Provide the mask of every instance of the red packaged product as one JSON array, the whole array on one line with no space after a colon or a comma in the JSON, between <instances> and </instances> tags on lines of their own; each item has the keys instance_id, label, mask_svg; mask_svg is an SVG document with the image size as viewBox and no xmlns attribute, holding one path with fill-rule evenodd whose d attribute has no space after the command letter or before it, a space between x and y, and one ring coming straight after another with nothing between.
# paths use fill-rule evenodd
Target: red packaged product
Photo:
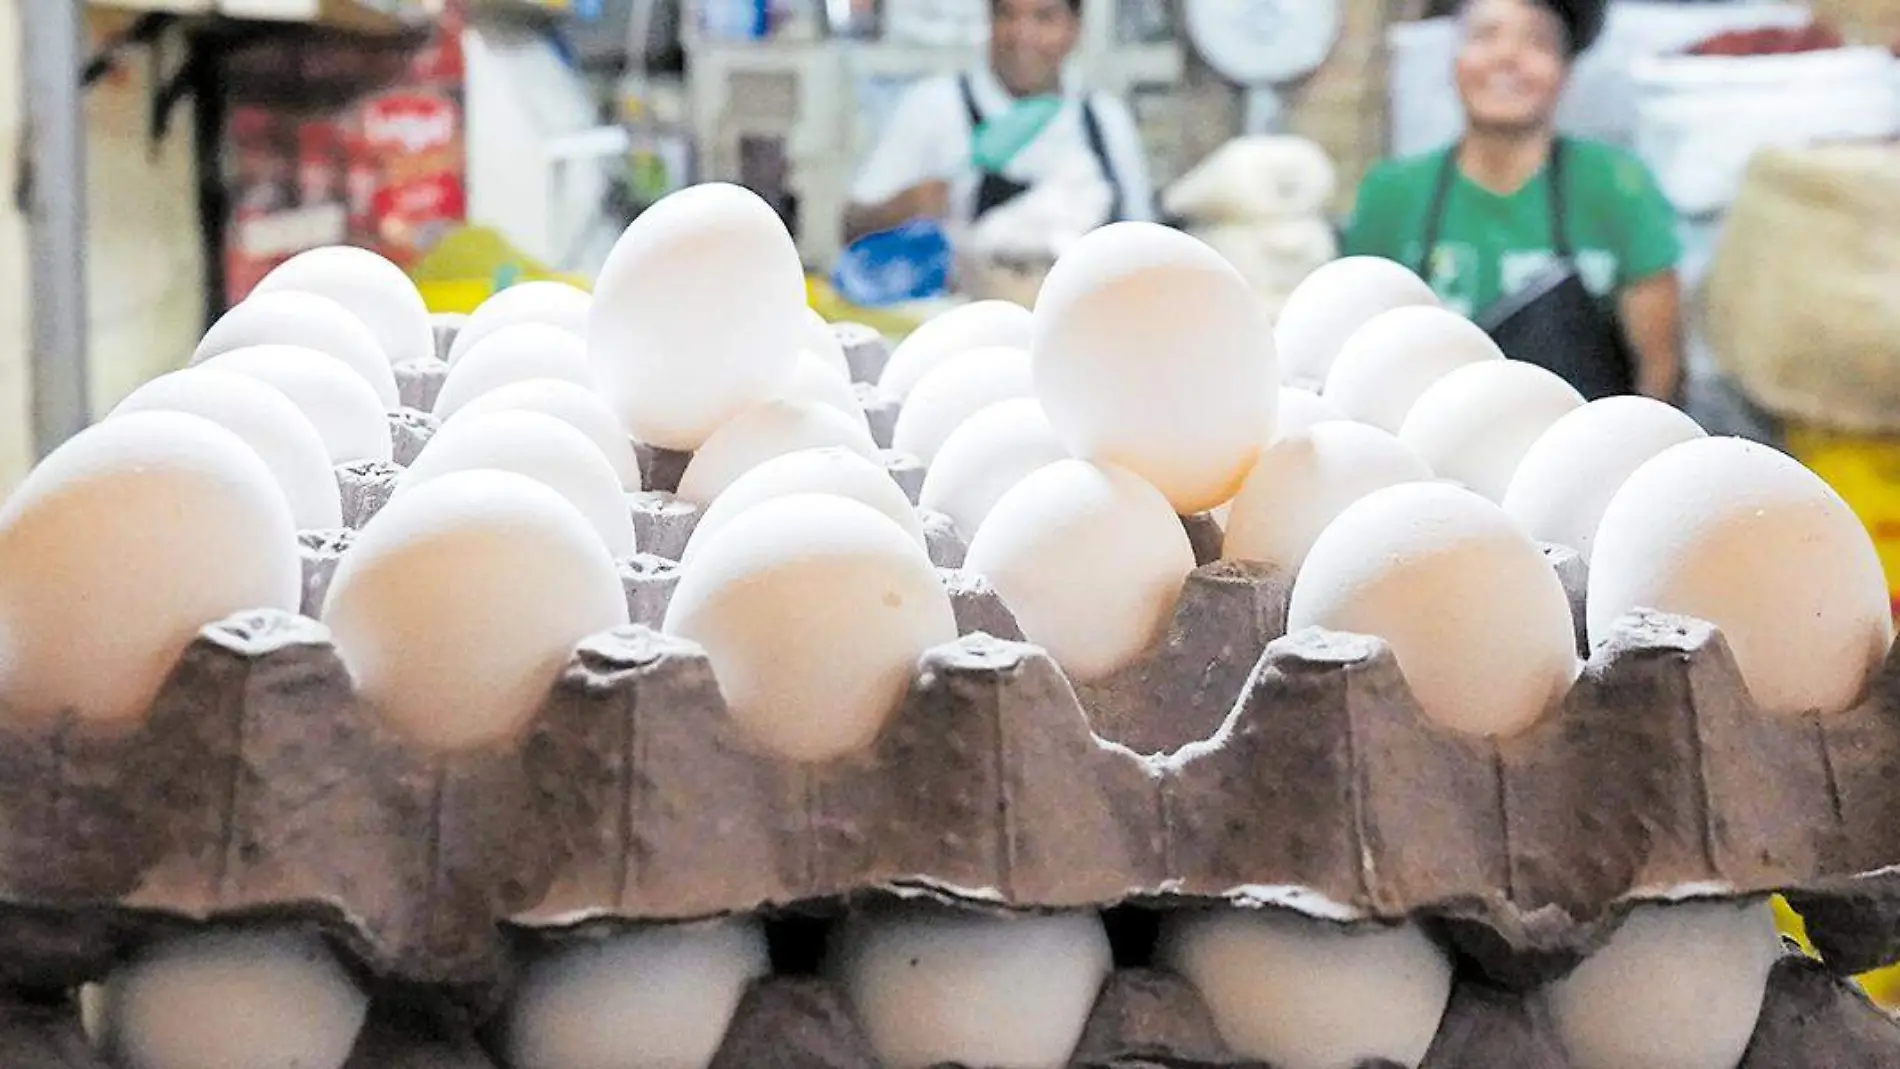
<instances>
[{"instance_id":1,"label":"red packaged product","mask_svg":"<svg viewBox=\"0 0 1900 1069\"><path fill-rule=\"evenodd\" d=\"M349 240L353 242L369 242L374 234L374 203L381 181L375 158L360 130L352 130L346 138L346 187Z\"/></svg>"},{"instance_id":2,"label":"red packaged product","mask_svg":"<svg viewBox=\"0 0 1900 1069\"><path fill-rule=\"evenodd\" d=\"M342 130L335 122L327 121L305 121L298 127L298 169L299 203L305 206L345 200L344 179L344 162L342 156Z\"/></svg>"},{"instance_id":3,"label":"red packaged product","mask_svg":"<svg viewBox=\"0 0 1900 1069\"><path fill-rule=\"evenodd\" d=\"M228 86L233 108L226 141L231 210L221 256L225 268L227 300L241 300L265 273L288 256L314 246L347 241L370 248L407 267L466 218L462 92L461 12L453 0L437 31L424 43L409 45L320 36L239 51L231 69L244 73Z\"/></svg>"},{"instance_id":4,"label":"red packaged product","mask_svg":"<svg viewBox=\"0 0 1900 1069\"><path fill-rule=\"evenodd\" d=\"M467 214L462 178L464 156L459 103L442 93L421 91L387 93L367 102L362 111L363 137L369 153L377 162L380 184L372 203L377 249L404 266L418 259Z\"/></svg>"}]
</instances>

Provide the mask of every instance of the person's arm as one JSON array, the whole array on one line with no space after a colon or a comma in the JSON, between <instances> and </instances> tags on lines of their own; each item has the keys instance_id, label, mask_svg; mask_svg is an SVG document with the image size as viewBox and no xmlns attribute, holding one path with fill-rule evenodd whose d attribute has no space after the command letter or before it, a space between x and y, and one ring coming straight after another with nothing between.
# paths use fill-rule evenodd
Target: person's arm
<instances>
[{"instance_id":1,"label":"person's arm","mask_svg":"<svg viewBox=\"0 0 1900 1069\"><path fill-rule=\"evenodd\" d=\"M1682 374L1682 328L1680 283L1676 268L1681 254L1675 211L1647 169L1633 155L1615 162L1614 181L1619 203L1618 217L1624 220L1623 247L1619 252L1619 291L1617 309L1636 359L1636 386L1642 395L1672 403L1678 400Z\"/></svg>"},{"instance_id":2,"label":"person's arm","mask_svg":"<svg viewBox=\"0 0 1900 1069\"><path fill-rule=\"evenodd\" d=\"M948 215L949 190L947 182L940 179L931 179L909 187L882 201L865 205L854 201L846 207L843 219L844 240L848 244L873 233L891 229L915 219L942 219Z\"/></svg>"},{"instance_id":3,"label":"person's arm","mask_svg":"<svg viewBox=\"0 0 1900 1069\"><path fill-rule=\"evenodd\" d=\"M1680 285L1676 272L1671 269L1626 286L1619 297L1619 310L1624 329L1637 358L1636 387L1642 395L1671 403L1677 402L1681 379Z\"/></svg>"},{"instance_id":4,"label":"person's arm","mask_svg":"<svg viewBox=\"0 0 1900 1069\"><path fill-rule=\"evenodd\" d=\"M843 235L847 243L918 218L944 218L948 213L949 192L945 178L951 162L943 159L943 87L933 80L912 85L903 95L884 126L876 144L856 175L843 219ZM954 82L949 87L954 99Z\"/></svg>"},{"instance_id":5,"label":"person's arm","mask_svg":"<svg viewBox=\"0 0 1900 1069\"><path fill-rule=\"evenodd\" d=\"M1104 150L1119 182L1122 200L1121 219L1131 221L1154 221L1156 217L1155 195L1144 146L1130 107L1121 98L1104 93L1089 98L1101 130Z\"/></svg>"}]
</instances>

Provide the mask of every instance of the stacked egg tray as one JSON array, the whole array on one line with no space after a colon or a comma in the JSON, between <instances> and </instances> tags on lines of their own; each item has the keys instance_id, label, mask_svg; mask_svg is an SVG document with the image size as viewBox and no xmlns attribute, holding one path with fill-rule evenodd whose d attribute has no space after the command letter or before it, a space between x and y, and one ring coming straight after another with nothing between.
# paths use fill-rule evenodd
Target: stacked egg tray
<instances>
[{"instance_id":1,"label":"stacked egg tray","mask_svg":"<svg viewBox=\"0 0 1900 1069\"><path fill-rule=\"evenodd\" d=\"M926 897L976 910L1106 909L1117 962L1071 1062L1080 1068L1251 1066L1223 1045L1197 993L1151 960L1160 911L1215 902L1293 911L1333 924L1423 923L1456 953L1457 983L1427 1069L1568 1069L1536 991L1602 945L1629 908L1647 902L1789 894L1822 958L1790 954L1776 965L1744 1069L1900 1066L1900 1028L1841 977L1900 958L1900 662L1890 662L1859 707L1828 716L1768 716L1754 708L1719 633L1693 619L1635 614L1597 650L1567 698L1527 732L1501 741L1458 734L1424 719L1387 647L1369 637L1313 631L1284 636L1289 577L1218 557L1218 529L1188 520L1201 557L1166 631L1139 661L1109 679L1073 686L980 579L954 570L961 544L941 517L927 523L964 637L924 655L907 698L868 751L808 764L759 754L730 721L703 650L656 631L695 512L663 491L682 458L650 455L648 491L634 501L644 553L622 564L634 625L582 642L523 737L486 750L423 751L391 732L359 697L323 626L306 616L257 611L207 627L185 653L137 730L106 736L72 718L0 721L0 984L0 1067L96 1066L63 992L100 977L153 937L206 925L311 924L325 932L373 991L371 1016L350 1066L496 1069L485 1033L525 953L615 927L755 912L766 917L776 972L746 994L714 1069L882 1069L839 991L814 968L826 925L842 911L883 896ZM306 611L317 606L350 534L306 533ZM390 469L340 471L358 525L386 498ZM428 419L407 412L392 419L400 450L426 442ZM405 402L422 408L439 368L407 368ZM1549 554L1575 599L1583 592L1582 561L1555 546ZM851 349L861 379L878 346L859 336Z\"/></svg>"}]
</instances>

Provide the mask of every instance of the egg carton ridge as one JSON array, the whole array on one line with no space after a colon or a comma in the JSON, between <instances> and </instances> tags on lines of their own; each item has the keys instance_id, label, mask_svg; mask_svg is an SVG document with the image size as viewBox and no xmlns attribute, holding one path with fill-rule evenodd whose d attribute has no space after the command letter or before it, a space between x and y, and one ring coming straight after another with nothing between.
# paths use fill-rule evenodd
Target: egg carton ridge
<instances>
[{"instance_id":1,"label":"egg carton ridge","mask_svg":"<svg viewBox=\"0 0 1900 1069\"><path fill-rule=\"evenodd\" d=\"M304 903L332 910L376 968L434 982L492 971L496 923L558 924L579 915L674 921L835 899L882 887L972 888L985 903L1029 909L1264 900L1318 917L1379 922L1420 916L1442 924L1503 983L1535 984L1589 952L1633 903L1793 890L1823 904L1811 922L1831 961L1883 964L1897 938L1890 895L1897 672L1890 665L1861 707L1831 716L1768 717L1754 711L1718 633L1694 620L1637 614L1596 654L1563 704L1522 735L1501 741L1458 734L1423 718L1386 646L1376 639L1314 630L1276 638L1286 586L1259 566L1212 564L1193 575L1168 634L1119 678L1076 689L1039 648L975 633L925 654L906 702L866 751L814 765L764 755L727 715L707 656L693 643L634 626L583 641L526 734L508 744L454 754L426 753L397 738L359 698L322 625L287 613L249 613L208 629L187 651L139 732L105 737L67 717L10 720L0 749L0 875L6 901L24 909L120 908L203 919ZM1125 744L1145 721L1152 736L1171 731L1195 740L1168 748ZM1008 618L992 591L972 583L965 606ZM1226 710L1210 728L1190 718Z\"/></svg>"}]
</instances>

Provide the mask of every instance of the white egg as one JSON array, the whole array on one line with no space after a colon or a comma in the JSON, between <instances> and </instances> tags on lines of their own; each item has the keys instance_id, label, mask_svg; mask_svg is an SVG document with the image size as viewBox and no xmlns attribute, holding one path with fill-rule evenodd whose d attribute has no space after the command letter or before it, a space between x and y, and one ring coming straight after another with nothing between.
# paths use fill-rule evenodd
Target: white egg
<instances>
[{"instance_id":1,"label":"white egg","mask_svg":"<svg viewBox=\"0 0 1900 1069\"><path fill-rule=\"evenodd\" d=\"M691 566L684 568L665 617L664 630L704 646L734 722L764 750L796 760L819 761L845 755L871 744L905 697L924 651L958 637L949 597L923 548L899 525L867 504L834 494L792 494L760 502L731 519L697 549Z\"/></svg>"},{"instance_id":2,"label":"white egg","mask_svg":"<svg viewBox=\"0 0 1900 1069\"><path fill-rule=\"evenodd\" d=\"M753 407L725 424L695 453L682 473L677 493L682 500L703 506L708 505L733 481L765 460L798 450L836 446L848 448L870 459L876 457L876 448L864 419L853 420L829 406L797 401L771 401Z\"/></svg>"},{"instance_id":3,"label":"white egg","mask_svg":"<svg viewBox=\"0 0 1900 1069\"><path fill-rule=\"evenodd\" d=\"M637 549L630 510L615 471L585 434L555 417L533 411L501 411L452 421L441 428L399 480L393 498L439 477L457 472L486 469L508 471L527 476L558 492L586 518L610 553L618 557L631 556Z\"/></svg>"},{"instance_id":4,"label":"white egg","mask_svg":"<svg viewBox=\"0 0 1900 1069\"><path fill-rule=\"evenodd\" d=\"M1508 735L1528 726L1559 701L1578 674L1574 630L1566 592L1537 545L1496 506L1466 490L1440 483L1408 483L1375 491L1345 508L1314 542L1295 581L1289 606L1288 633L1311 627L1376 636L1387 643L1427 718L1472 734Z\"/></svg>"},{"instance_id":5,"label":"white egg","mask_svg":"<svg viewBox=\"0 0 1900 1069\"><path fill-rule=\"evenodd\" d=\"M347 246L329 246L299 253L269 272L254 289L254 294L289 290L313 293L333 299L359 318L374 333L391 364L401 364L437 355L428 309L414 283L394 263L371 251Z\"/></svg>"},{"instance_id":6,"label":"white egg","mask_svg":"<svg viewBox=\"0 0 1900 1069\"><path fill-rule=\"evenodd\" d=\"M433 408L433 414L444 421L465 405L488 392L515 383L551 378L570 382L592 389L596 383L583 340L566 330L542 323L523 323L502 327L469 349L446 376Z\"/></svg>"},{"instance_id":7,"label":"white egg","mask_svg":"<svg viewBox=\"0 0 1900 1069\"><path fill-rule=\"evenodd\" d=\"M1249 285L1217 251L1181 232L1151 223L1117 223L1097 229L1078 241L1058 260L1041 289L1035 308L1034 374L1037 393L1052 426L1073 456L1127 468L1159 489L1179 514L1202 512L1231 498L1273 433L1277 417L1276 366L1269 324Z\"/></svg>"},{"instance_id":8,"label":"white egg","mask_svg":"<svg viewBox=\"0 0 1900 1069\"><path fill-rule=\"evenodd\" d=\"M1416 926L1349 928L1299 916L1236 909L1174 913L1165 920L1157 960L1196 986L1226 1044L1245 1059L1270 1063L1278 1069L1348 1069L1378 1058L1415 1068L1422 1062L1438 1030L1450 997L1453 970L1447 954Z\"/></svg>"},{"instance_id":9,"label":"white egg","mask_svg":"<svg viewBox=\"0 0 1900 1069\"><path fill-rule=\"evenodd\" d=\"M237 349L211 358L196 366L246 375L279 391L305 415L321 436L333 465L341 465L361 461L389 461L393 452L386 409L367 382L340 361L316 350L296 346L271 344Z\"/></svg>"},{"instance_id":10,"label":"white egg","mask_svg":"<svg viewBox=\"0 0 1900 1069\"><path fill-rule=\"evenodd\" d=\"M105 991L105 1041L114 1063L129 1069L261 1069L265 1067L340 1069L348 1059L367 1016L368 1000L320 938L302 931L207 930L178 936L149 949L111 976Z\"/></svg>"},{"instance_id":11,"label":"white egg","mask_svg":"<svg viewBox=\"0 0 1900 1069\"><path fill-rule=\"evenodd\" d=\"M828 321L815 310L807 308L804 330L800 338L800 346L803 351L817 357L820 362L849 383L851 379L850 367L842 344Z\"/></svg>"},{"instance_id":12,"label":"white egg","mask_svg":"<svg viewBox=\"0 0 1900 1069\"><path fill-rule=\"evenodd\" d=\"M1233 501L1226 522L1222 558L1272 564L1290 577L1297 573L1315 539L1348 505L1377 490L1402 483L1430 480L1433 474L1415 452L1387 432L1359 423L1335 421L1316 425L1301 433L1281 438L1265 452Z\"/></svg>"},{"instance_id":13,"label":"white egg","mask_svg":"<svg viewBox=\"0 0 1900 1069\"><path fill-rule=\"evenodd\" d=\"M749 984L771 971L764 929L752 918L645 928L562 946L530 964L506 1014L508 1064L516 1069L706 1069L712 1063Z\"/></svg>"},{"instance_id":14,"label":"white egg","mask_svg":"<svg viewBox=\"0 0 1900 1069\"><path fill-rule=\"evenodd\" d=\"M1750 1043L1762 1005L1769 973L1782 949L1771 911L1766 903L1701 902L1637 907L1605 946L1546 991L1555 1029L1574 1069L1735 1069Z\"/></svg>"},{"instance_id":15,"label":"white egg","mask_svg":"<svg viewBox=\"0 0 1900 1069\"><path fill-rule=\"evenodd\" d=\"M990 405L1009 399L1033 397L1035 386L1030 355L1023 349L993 347L965 351L940 361L915 384L899 412L893 430L892 449L918 457L926 466L932 463L945 440L969 417Z\"/></svg>"},{"instance_id":16,"label":"white egg","mask_svg":"<svg viewBox=\"0 0 1900 1069\"><path fill-rule=\"evenodd\" d=\"M1068 1064L1112 965L1111 948L1100 918L1092 912L1014 916L986 915L918 905L870 916L848 916L835 935L829 962L882 1064L890 1069L917 1069L946 1064L1013 1069L1061 1069Z\"/></svg>"},{"instance_id":17,"label":"white egg","mask_svg":"<svg viewBox=\"0 0 1900 1069\"><path fill-rule=\"evenodd\" d=\"M1278 415L1275 428L1277 438L1299 433L1318 423L1347 419L1346 415L1330 402L1318 394L1298 387L1280 386L1278 390Z\"/></svg>"},{"instance_id":18,"label":"white egg","mask_svg":"<svg viewBox=\"0 0 1900 1069\"><path fill-rule=\"evenodd\" d=\"M554 490L512 471L477 470L440 476L393 499L367 524L337 569L322 614L358 687L392 726L422 746L447 751L478 747L513 737L530 722L580 639L628 622L626 601L612 557L584 516Z\"/></svg>"},{"instance_id":19,"label":"white egg","mask_svg":"<svg viewBox=\"0 0 1900 1069\"><path fill-rule=\"evenodd\" d=\"M807 351L798 353L796 370L783 391L782 399L818 403L832 408L859 422L865 420L864 407L858 399L848 378L839 375L820 358Z\"/></svg>"},{"instance_id":20,"label":"white egg","mask_svg":"<svg viewBox=\"0 0 1900 1069\"><path fill-rule=\"evenodd\" d=\"M535 411L561 419L585 434L609 461L620 481L623 491L636 492L642 489L642 478L637 457L630 440L611 410L595 391L576 382L553 378L539 378L513 383L487 391L460 407L442 426L447 427L460 420L498 411Z\"/></svg>"},{"instance_id":21,"label":"white egg","mask_svg":"<svg viewBox=\"0 0 1900 1069\"><path fill-rule=\"evenodd\" d=\"M1374 316L1345 340L1325 379L1324 397L1349 417L1398 434L1414 404L1427 389L1451 372L1474 363L1504 360L1504 354L1485 332L1463 316L1437 306L1420 304L1400 307Z\"/></svg>"},{"instance_id":22,"label":"white egg","mask_svg":"<svg viewBox=\"0 0 1900 1069\"><path fill-rule=\"evenodd\" d=\"M1595 535L1587 598L1590 641L1604 642L1621 616L1638 607L1696 617L1719 627L1757 705L1771 713L1836 712L1856 702L1885 657L1893 635L1886 581L1868 532L1835 492L1798 462L1766 446L1731 438L1700 438L1671 447L1638 467L1611 499Z\"/></svg>"},{"instance_id":23,"label":"white egg","mask_svg":"<svg viewBox=\"0 0 1900 1069\"><path fill-rule=\"evenodd\" d=\"M302 583L294 523L287 500L263 460L235 434L200 416L172 412L138 412L103 421L69 439L33 469L0 508L0 701L17 715L41 715L67 709L88 720L117 723L139 720L178 659L200 629L236 612L265 608L297 611Z\"/></svg>"},{"instance_id":24,"label":"white egg","mask_svg":"<svg viewBox=\"0 0 1900 1069\"><path fill-rule=\"evenodd\" d=\"M1592 401L1561 416L1524 453L1501 504L1535 539L1573 548L1588 562L1592 554L1596 529L1612 496L1639 466L1669 447L1707 435L1690 417L1669 404L1639 396L1615 396Z\"/></svg>"},{"instance_id":25,"label":"white egg","mask_svg":"<svg viewBox=\"0 0 1900 1069\"><path fill-rule=\"evenodd\" d=\"M641 213L619 238L598 277L586 344L605 396L635 438L664 449L697 450L716 430L754 404L779 396L795 368L799 342L809 324L803 271L798 252L778 215L755 194L733 184L705 183L673 193Z\"/></svg>"},{"instance_id":26,"label":"white egg","mask_svg":"<svg viewBox=\"0 0 1900 1069\"><path fill-rule=\"evenodd\" d=\"M974 413L946 438L924 478L919 504L950 516L966 542L976 533L998 498L1031 473L1068 455L1034 397L1024 397L999 402Z\"/></svg>"},{"instance_id":27,"label":"white egg","mask_svg":"<svg viewBox=\"0 0 1900 1069\"><path fill-rule=\"evenodd\" d=\"M190 362L195 364L229 351L265 344L288 344L313 349L336 358L366 379L386 409L395 410L400 403L392 366L376 336L355 315L330 298L311 293L287 290L254 294L222 315L199 343Z\"/></svg>"},{"instance_id":28,"label":"white egg","mask_svg":"<svg viewBox=\"0 0 1900 1069\"><path fill-rule=\"evenodd\" d=\"M1159 491L1125 469L1064 458L1030 473L999 498L971 541L963 570L986 577L1011 611L1028 640L1043 647L1073 680L1090 681L1106 676L1143 653L1168 622L1185 579L1195 566L1193 551L1177 515Z\"/></svg>"},{"instance_id":29,"label":"white egg","mask_svg":"<svg viewBox=\"0 0 1900 1069\"><path fill-rule=\"evenodd\" d=\"M998 347L1029 349L1034 335L1034 321L1029 309L1005 300L981 300L957 307L925 322L904 338L892 352L878 380L881 392L900 400L906 397L913 386L941 360L972 349Z\"/></svg>"},{"instance_id":30,"label":"white egg","mask_svg":"<svg viewBox=\"0 0 1900 1069\"><path fill-rule=\"evenodd\" d=\"M452 367L476 344L502 328L525 323L535 323L558 327L583 339L592 298L586 291L567 283L556 281L528 281L504 288L483 301L461 326L449 350L447 361Z\"/></svg>"},{"instance_id":31,"label":"white egg","mask_svg":"<svg viewBox=\"0 0 1900 1069\"><path fill-rule=\"evenodd\" d=\"M339 487L329 454L317 429L285 395L260 381L234 372L200 366L163 375L137 388L115 407L108 418L144 411L176 411L201 416L236 434L266 463L287 500L296 526L303 530L341 527Z\"/></svg>"},{"instance_id":32,"label":"white egg","mask_svg":"<svg viewBox=\"0 0 1900 1069\"><path fill-rule=\"evenodd\" d=\"M701 515L682 554L682 564L691 562L699 549L705 545L734 518L762 502L793 494L824 493L850 498L879 511L901 527L921 547L926 546L926 536L913 505L885 468L848 449L832 447L793 451L764 461L735 479Z\"/></svg>"},{"instance_id":33,"label":"white egg","mask_svg":"<svg viewBox=\"0 0 1900 1069\"><path fill-rule=\"evenodd\" d=\"M1495 502L1502 500L1522 458L1538 438L1561 417L1585 404L1580 394L1562 379L1537 365L1511 360L1476 362L1449 372L1418 396L1399 432L1399 438L1416 451L1440 478L1448 478Z\"/></svg>"},{"instance_id":34,"label":"white egg","mask_svg":"<svg viewBox=\"0 0 1900 1069\"><path fill-rule=\"evenodd\" d=\"M1414 305L1438 305L1437 296L1416 274L1396 262L1376 257L1354 256L1332 261L1313 271L1293 290L1281 308L1273 330L1282 376L1287 383L1317 388L1326 383L1332 363L1349 337L1375 316L1392 309Z\"/></svg>"}]
</instances>

